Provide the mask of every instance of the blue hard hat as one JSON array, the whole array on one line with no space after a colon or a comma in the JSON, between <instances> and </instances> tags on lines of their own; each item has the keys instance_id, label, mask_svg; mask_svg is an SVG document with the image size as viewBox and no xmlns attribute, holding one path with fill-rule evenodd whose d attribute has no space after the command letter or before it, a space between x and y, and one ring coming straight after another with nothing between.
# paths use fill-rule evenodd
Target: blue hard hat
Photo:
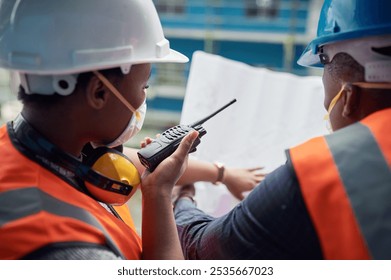
<instances>
[{"instance_id":1,"label":"blue hard hat","mask_svg":"<svg viewBox=\"0 0 391 280\"><path fill-rule=\"evenodd\" d=\"M308 45L299 59L298 64L304 66L322 67L318 54L319 47L325 45L343 41L382 35L391 35L391 0L325 0L320 13L317 32L317 37L311 42Z\"/></svg>"}]
</instances>

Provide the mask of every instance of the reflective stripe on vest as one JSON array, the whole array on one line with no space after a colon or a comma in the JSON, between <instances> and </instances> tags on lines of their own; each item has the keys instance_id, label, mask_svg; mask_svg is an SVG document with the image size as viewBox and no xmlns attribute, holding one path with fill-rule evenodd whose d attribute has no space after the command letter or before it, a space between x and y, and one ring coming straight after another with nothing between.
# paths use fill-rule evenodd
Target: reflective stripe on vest
<instances>
[{"instance_id":1,"label":"reflective stripe on vest","mask_svg":"<svg viewBox=\"0 0 391 280\"><path fill-rule=\"evenodd\" d=\"M391 211L389 200L391 196L391 171L386 159L389 155L389 145L380 146L374 136L379 137L382 143L387 143L387 127L390 128L387 114L391 115L389 110L373 117L368 121L364 121L365 125L358 123L324 137L315 138L304 144L290 150L290 157L300 184L302 193L308 210L318 234L324 256L328 259L391 259ZM376 132L372 132L372 124L379 124L378 118L382 124Z\"/></svg>"},{"instance_id":2,"label":"reflective stripe on vest","mask_svg":"<svg viewBox=\"0 0 391 280\"><path fill-rule=\"evenodd\" d=\"M367 127L359 123L345 129L347 130L337 137L326 137L331 152L348 196L356 218L369 250L373 258L378 259L389 259L391 255L391 232L389 227L391 226L391 209L390 205L391 193L391 171L376 141Z\"/></svg>"},{"instance_id":3,"label":"reflective stripe on vest","mask_svg":"<svg viewBox=\"0 0 391 280\"><path fill-rule=\"evenodd\" d=\"M114 251L119 256L124 257L102 225L95 218L95 217L83 209L61 201L45 193L39 189L34 187L18 189L0 193L0 228L7 226L7 225L17 221L37 214L43 211L54 215L64 217L76 219L85 223L99 230L105 236L108 247ZM78 242L83 240L74 240Z\"/></svg>"}]
</instances>

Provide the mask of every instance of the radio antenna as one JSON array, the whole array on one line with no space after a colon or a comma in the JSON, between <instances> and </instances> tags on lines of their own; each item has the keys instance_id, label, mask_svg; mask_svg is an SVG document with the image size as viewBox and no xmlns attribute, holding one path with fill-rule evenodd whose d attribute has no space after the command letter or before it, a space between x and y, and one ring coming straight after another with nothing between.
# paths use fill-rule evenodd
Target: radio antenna
<instances>
[{"instance_id":1,"label":"radio antenna","mask_svg":"<svg viewBox=\"0 0 391 280\"><path fill-rule=\"evenodd\" d=\"M189 125L193 128L194 128L199 125L203 124L203 123L211 118L223 110L237 101L238 100L234 99L227 104L222 107L213 113L199 121L196 122L191 125Z\"/></svg>"}]
</instances>

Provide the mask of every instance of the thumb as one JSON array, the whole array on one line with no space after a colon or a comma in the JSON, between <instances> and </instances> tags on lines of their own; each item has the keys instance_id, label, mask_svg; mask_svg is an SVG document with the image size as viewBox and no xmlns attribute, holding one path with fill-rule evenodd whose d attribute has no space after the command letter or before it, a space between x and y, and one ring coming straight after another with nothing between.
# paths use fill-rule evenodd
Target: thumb
<instances>
[{"instance_id":1,"label":"thumb","mask_svg":"<svg viewBox=\"0 0 391 280\"><path fill-rule=\"evenodd\" d=\"M237 194L235 196L239 201L240 199L240 201L244 199L244 195L241 193Z\"/></svg>"},{"instance_id":2,"label":"thumb","mask_svg":"<svg viewBox=\"0 0 391 280\"><path fill-rule=\"evenodd\" d=\"M194 130L184 137L181 142L179 146L175 152L176 155L184 158L189 152L195 140L198 136L199 135L198 131Z\"/></svg>"}]
</instances>

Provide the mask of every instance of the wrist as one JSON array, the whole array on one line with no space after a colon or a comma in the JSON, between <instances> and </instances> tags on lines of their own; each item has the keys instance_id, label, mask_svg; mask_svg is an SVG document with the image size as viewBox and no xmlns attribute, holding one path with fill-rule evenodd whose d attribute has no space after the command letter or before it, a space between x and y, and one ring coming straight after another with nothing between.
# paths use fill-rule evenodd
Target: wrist
<instances>
[{"instance_id":1,"label":"wrist","mask_svg":"<svg viewBox=\"0 0 391 280\"><path fill-rule=\"evenodd\" d=\"M218 184L221 184L223 182L225 173L225 167L223 163L217 161L213 163L216 168L217 168L217 173L216 180L212 183L216 185Z\"/></svg>"},{"instance_id":2,"label":"wrist","mask_svg":"<svg viewBox=\"0 0 391 280\"><path fill-rule=\"evenodd\" d=\"M174 211L179 201L184 200L190 201L193 205L197 206L197 203L195 199L194 200L194 195L187 193L182 193L184 194L180 194L172 203L172 204Z\"/></svg>"},{"instance_id":3,"label":"wrist","mask_svg":"<svg viewBox=\"0 0 391 280\"><path fill-rule=\"evenodd\" d=\"M179 195L177 199L174 202L175 205L179 200L184 199L186 199L190 201L194 204L196 205L196 200L194 199L194 195L190 194L183 194Z\"/></svg>"},{"instance_id":4,"label":"wrist","mask_svg":"<svg viewBox=\"0 0 391 280\"><path fill-rule=\"evenodd\" d=\"M173 188L171 185L169 186L160 185L156 186L143 186L142 184L141 190L143 197L150 199L157 199L162 198L166 199L167 198L171 198L172 188Z\"/></svg>"},{"instance_id":5,"label":"wrist","mask_svg":"<svg viewBox=\"0 0 391 280\"><path fill-rule=\"evenodd\" d=\"M174 188L172 195L172 203L174 207L174 209L176 205L179 200L183 199L190 200L194 205L198 205L197 204L194 198L195 196L195 188L194 184L187 184L189 185L179 186Z\"/></svg>"}]
</instances>

